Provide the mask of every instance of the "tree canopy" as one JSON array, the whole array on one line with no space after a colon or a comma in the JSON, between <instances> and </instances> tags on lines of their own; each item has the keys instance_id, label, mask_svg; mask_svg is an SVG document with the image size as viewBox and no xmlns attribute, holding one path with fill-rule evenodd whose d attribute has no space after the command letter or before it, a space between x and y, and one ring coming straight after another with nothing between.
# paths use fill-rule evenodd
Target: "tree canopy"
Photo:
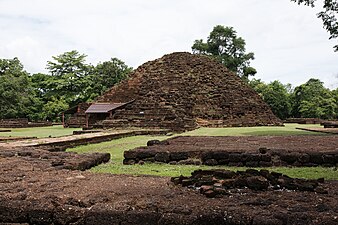
<instances>
[{"instance_id":1,"label":"tree canopy","mask_svg":"<svg viewBox=\"0 0 338 225\"><path fill-rule=\"evenodd\" d=\"M93 71L90 75L89 77L91 85L89 90L88 91L90 94L89 99L93 99L101 94L113 86L117 84L128 77L128 75L133 69L125 64L124 62L116 58L111 58L111 60L109 61L101 62L94 67Z\"/></svg>"},{"instance_id":2,"label":"tree canopy","mask_svg":"<svg viewBox=\"0 0 338 225\"><path fill-rule=\"evenodd\" d=\"M27 72L23 70L23 66L17 57L12 59L0 59L0 114L0 118L16 118L26 116L27 114L31 114L33 109L32 106L34 102L34 92Z\"/></svg>"},{"instance_id":3,"label":"tree canopy","mask_svg":"<svg viewBox=\"0 0 338 225\"><path fill-rule=\"evenodd\" d=\"M268 84L266 84L259 79L258 80L254 79L249 82L249 85L257 91L265 102L269 105L274 114L280 118L281 119L285 119L289 117L290 115L291 110L290 93L290 85L284 85L280 82L278 81L274 81Z\"/></svg>"},{"instance_id":4,"label":"tree canopy","mask_svg":"<svg viewBox=\"0 0 338 225\"><path fill-rule=\"evenodd\" d=\"M47 61L47 68L51 77L44 82L48 90L47 97L57 96L62 97L66 100L69 105L74 105L82 101L85 101L89 98L88 93L86 93L87 88L90 84L89 76L88 75L93 72L93 67L85 62L86 55L82 54L75 50L67 52L57 56L53 56L53 61Z\"/></svg>"},{"instance_id":5,"label":"tree canopy","mask_svg":"<svg viewBox=\"0 0 338 225\"><path fill-rule=\"evenodd\" d=\"M0 119L5 118L11 118L28 117L31 121L46 120L58 120L61 112L81 102L90 101L94 101L96 97L100 95L109 88L117 84L122 80L127 78L132 69L123 62L115 57L108 61L99 63L95 66L86 63L86 55L82 54L75 50L52 57L53 60L47 62L48 74L38 73L31 75L25 71L19 59L0 59Z\"/></svg>"},{"instance_id":6,"label":"tree canopy","mask_svg":"<svg viewBox=\"0 0 338 225\"><path fill-rule=\"evenodd\" d=\"M308 80L305 84L302 84L292 89L290 84L284 85L278 81L274 81L268 84L265 83L260 80L253 79L248 83L252 87L260 94L263 99L270 107L277 117L284 119L289 117L302 118L338 119L338 88L332 91L324 87L323 83L318 79L312 79L314 78Z\"/></svg>"},{"instance_id":7,"label":"tree canopy","mask_svg":"<svg viewBox=\"0 0 338 225\"><path fill-rule=\"evenodd\" d=\"M245 47L246 44L243 38L237 37L237 33L233 27L225 27L221 25L218 25L213 28L206 42L201 39L195 41L192 47L193 53L198 54L208 55L213 57L222 63L226 67L230 70L236 73L245 80L248 76L256 74L256 69L250 66L250 61L254 59L254 53L251 52L247 53Z\"/></svg>"},{"instance_id":8,"label":"tree canopy","mask_svg":"<svg viewBox=\"0 0 338 225\"><path fill-rule=\"evenodd\" d=\"M323 27L328 31L330 35L329 39L337 39L338 37L338 2L335 0L323 0L323 11L319 12L317 15L318 18L322 19L323 23ZM304 4L308 6L314 7L317 0L290 0L299 4ZM338 45L334 46L335 51L338 51Z\"/></svg>"}]
</instances>

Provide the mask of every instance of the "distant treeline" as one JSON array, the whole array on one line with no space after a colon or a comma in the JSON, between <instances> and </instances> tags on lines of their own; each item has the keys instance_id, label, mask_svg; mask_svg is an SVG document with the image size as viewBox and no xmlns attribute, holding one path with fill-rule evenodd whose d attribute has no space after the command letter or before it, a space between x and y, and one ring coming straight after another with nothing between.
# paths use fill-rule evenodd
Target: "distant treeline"
<instances>
[{"instance_id":1,"label":"distant treeline","mask_svg":"<svg viewBox=\"0 0 338 225\"><path fill-rule=\"evenodd\" d=\"M0 59L0 118L27 118L32 121L47 120L59 120L61 112L81 102L91 101L108 89L127 77L132 69L119 59L113 58L109 61L99 63L95 66L86 63L86 56L76 51L70 51L54 57L52 61L47 62L47 74L40 73L34 74L30 74L25 71L19 59Z\"/></svg>"},{"instance_id":2,"label":"distant treeline","mask_svg":"<svg viewBox=\"0 0 338 225\"><path fill-rule=\"evenodd\" d=\"M324 87L323 83L318 79L310 79L305 83L294 88L289 84L285 85L277 80L267 84L258 79L253 79L249 81L249 85L259 93L263 99L271 108L275 115L282 119L293 117L296 118L310 118L333 119L338 119L338 88L331 90Z\"/></svg>"},{"instance_id":3,"label":"distant treeline","mask_svg":"<svg viewBox=\"0 0 338 225\"><path fill-rule=\"evenodd\" d=\"M27 118L31 121L47 120L52 121L56 121L60 119L60 113L68 108L76 105L80 102L92 101L98 96L111 87L117 84L122 80L127 78L132 69L119 59L113 58L109 61L98 63L96 66L86 63L86 56L76 51L71 51L52 57L53 60L47 62L47 74L40 73L34 74L30 74L24 70L23 66L18 58L10 59L0 59L0 119L5 118ZM338 115L338 89L332 90L325 88L320 80L316 79L311 79L306 83L294 88L289 84L285 85L277 81L266 84L259 79L246 80L250 86L256 90L272 109L275 114L282 119L290 117L295 117L331 119L337 119Z\"/></svg>"}]
</instances>

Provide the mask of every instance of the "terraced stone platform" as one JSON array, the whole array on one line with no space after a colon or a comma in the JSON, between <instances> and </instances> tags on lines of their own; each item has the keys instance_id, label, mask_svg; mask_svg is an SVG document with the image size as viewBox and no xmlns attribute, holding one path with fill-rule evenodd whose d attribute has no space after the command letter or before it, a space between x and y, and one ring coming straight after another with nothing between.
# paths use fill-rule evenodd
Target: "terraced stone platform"
<instances>
[{"instance_id":1,"label":"terraced stone platform","mask_svg":"<svg viewBox=\"0 0 338 225\"><path fill-rule=\"evenodd\" d=\"M314 136L256 136L230 137L192 137L186 136L176 137L160 142L154 141L149 143L149 147L141 147L128 151L124 152L124 164L132 164L142 162L158 162L174 164L195 164L216 165L243 166L253 167L280 166L292 165L293 166L336 166L338 163L338 137L333 135L331 136Z\"/></svg>"}]
</instances>

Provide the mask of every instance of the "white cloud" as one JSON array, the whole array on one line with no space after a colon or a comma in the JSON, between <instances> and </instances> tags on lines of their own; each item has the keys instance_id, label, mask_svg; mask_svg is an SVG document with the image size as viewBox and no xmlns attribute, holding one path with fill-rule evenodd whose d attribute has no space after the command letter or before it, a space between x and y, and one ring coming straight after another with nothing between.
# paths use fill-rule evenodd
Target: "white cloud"
<instances>
[{"instance_id":1,"label":"white cloud","mask_svg":"<svg viewBox=\"0 0 338 225\"><path fill-rule=\"evenodd\" d=\"M247 50L255 53L256 59L252 65L258 69L257 77L267 81L278 79L285 83L290 83L297 85L312 77L316 77L326 82L327 86L336 87L337 83L333 76L338 73L338 53L334 53L332 48L335 43L328 41L328 34L322 27L321 21L316 16L317 9L298 5L287 0L174 0L71 0L48 1L42 0L0 0L0 58L11 58L17 56L23 63L29 72L43 72L47 62L51 57L74 49L88 55L88 61L94 64L100 61L108 60L112 57L118 57L129 65L136 67L145 62L175 51L189 51L195 39L205 39L215 25L233 26L240 36L246 40Z\"/></svg>"}]
</instances>

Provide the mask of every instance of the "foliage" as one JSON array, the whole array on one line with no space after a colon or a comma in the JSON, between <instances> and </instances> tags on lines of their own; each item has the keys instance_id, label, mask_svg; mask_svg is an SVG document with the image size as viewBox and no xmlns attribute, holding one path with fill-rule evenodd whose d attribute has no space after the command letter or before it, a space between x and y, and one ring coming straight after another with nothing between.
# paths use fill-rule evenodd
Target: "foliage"
<instances>
[{"instance_id":1,"label":"foliage","mask_svg":"<svg viewBox=\"0 0 338 225\"><path fill-rule=\"evenodd\" d=\"M57 98L59 97L52 97L50 101L48 101L43 107L43 111L45 119L50 121L52 120L57 121L61 121L61 116L60 118L61 113L69 108L69 106L63 97Z\"/></svg>"},{"instance_id":2,"label":"foliage","mask_svg":"<svg viewBox=\"0 0 338 225\"><path fill-rule=\"evenodd\" d=\"M323 11L319 12L317 15L318 18L322 19L323 23L323 27L328 31L330 35L329 39L337 39L338 37L338 2L335 0L324 0L323 5ZM304 4L308 6L314 7L314 3L318 0L290 0L299 4ZM338 45L334 46L335 51L338 51Z\"/></svg>"},{"instance_id":3,"label":"foliage","mask_svg":"<svg viewBox=\"0 0 338 225\"><path fill-rule=\"evenodd\" d=\"M86 55L82 54L75 50L67 52L57 56L53 56L53 61L48 61L47 65L51 78L47 79L43 82L46 86L48 90L46 93L48 99L54 96L63 97L67 104L72 106L85 101L89 98L88 93L86 93L87 87L91 84L87 76L93 71L93 67L85 63Z\"/></svg>"},{"instance_id":4,"label":"foliage","mask_svg":"<svg viewBox=\"0 0 338 225\"><path fill-rule=\"evenodd\" d=\"M0 118L15 118L26 117L27 114L31 114L35 109L31 107L36 101L33 89L27 72L23 70L23 66L17 57L13 59L0 59Z\"/></svg>"},{"instance_id":5,"label":"foliage","mask_svg":"<svg viewBox=\"0 0 338 225\"><path fill-rule=\"evenodd\" d=\"M132 71L132 68L127 66L124 62L116 58L112 58L110 61L106 61L98 64L94 69L92 74L89 75L90 83L91 83L89 92L91 93L89 99L93 100L96 97L100 95L107 90L121 81L127 78L129 73Z\"/></svg>"},{"instance_id":6,"label":"foliage","mask_svg":"<svg viewBox=\"0 0 338 225\"><path fill-rule=\"evenodd\" d=\"M335 98L333 93L328 89L324 87L323 83L318 79L311 79L305 83L297 87L296 87L292 95L292 115L295 117L316 118L329 119L333 119L337 118L336 110L337 106L337 102Z\"/></svg>"},{"instance_id":7,"label":"foliage","mask_svg":"<svg viewBox=\"0 0 338 225\"><path fill-rule=\"evenodd\" d=\"M308 118L336 119L338 115L338 103L337 90L330 91L330 90L324 87L323 83L318 79L311 79L304 84L292 89L290 84L284 85L278 81L274 81L268 84L265 83L258 79L253 79L249 81L249 85L256 90L262 98L270 107L276 116L282 119L285 119L289 117L293 117L297 118L301 117Z\"/></svg>"},{"instance_id":8,"label":"foliage","mask_svg":"<svg viewBox=\"0 0 338 225\"><path fill-rule=\"evenodd\" d=\"M66 109L66 108L74 106L80 102L94 101L96 97L100 95L109 88L118 83L122 80L127 78L129 73L132 69L119 59L113 58L109 61L100 63L95 67L86 63L86 55L80 53L74 50L57 56L53 56L53 61L49 61L47 64L48 74L37 73L32 75L31 78L36 95L41 99L43 107L40 104L40 117L45 119L58 120L59 118L58 114Z\"/></svg>"},{"instance_id":9,"label":"foliage","mask_svg":"<svg viewBox=\"0 0 338 225\"><path fill-rule=\"evenodd\" d=\"M219 25L214 27L209 36L206 43L201 39L195 41L192 47L193 53L198 54L208 55L213 57L222 63L226 67L230 70L236 73L245 80L248 76L256 74L256 70L252 67L250 67L250 60L254 60L254 53L250 52L246 54L245 43L244 38L237 37L237 33L233 27L226 27Z\"/></svg>"},{"instance_id":10,"label":"foliage","mask_svg":"<svg viewBox=\"0 0 338 225\"><path fill-rule=\"evenodd\" d=\"M290 115L291 109L290 94L288 91L290 85L284 85L280 82L278 81L274 81L268 84L266 84L260 80L258 80L254 79L249 82L249 85L255 89L260 95L265 102L269 105L274 114L280 118L281 119L285 119L289 117Z\"/></svg>"}]
</instances>

